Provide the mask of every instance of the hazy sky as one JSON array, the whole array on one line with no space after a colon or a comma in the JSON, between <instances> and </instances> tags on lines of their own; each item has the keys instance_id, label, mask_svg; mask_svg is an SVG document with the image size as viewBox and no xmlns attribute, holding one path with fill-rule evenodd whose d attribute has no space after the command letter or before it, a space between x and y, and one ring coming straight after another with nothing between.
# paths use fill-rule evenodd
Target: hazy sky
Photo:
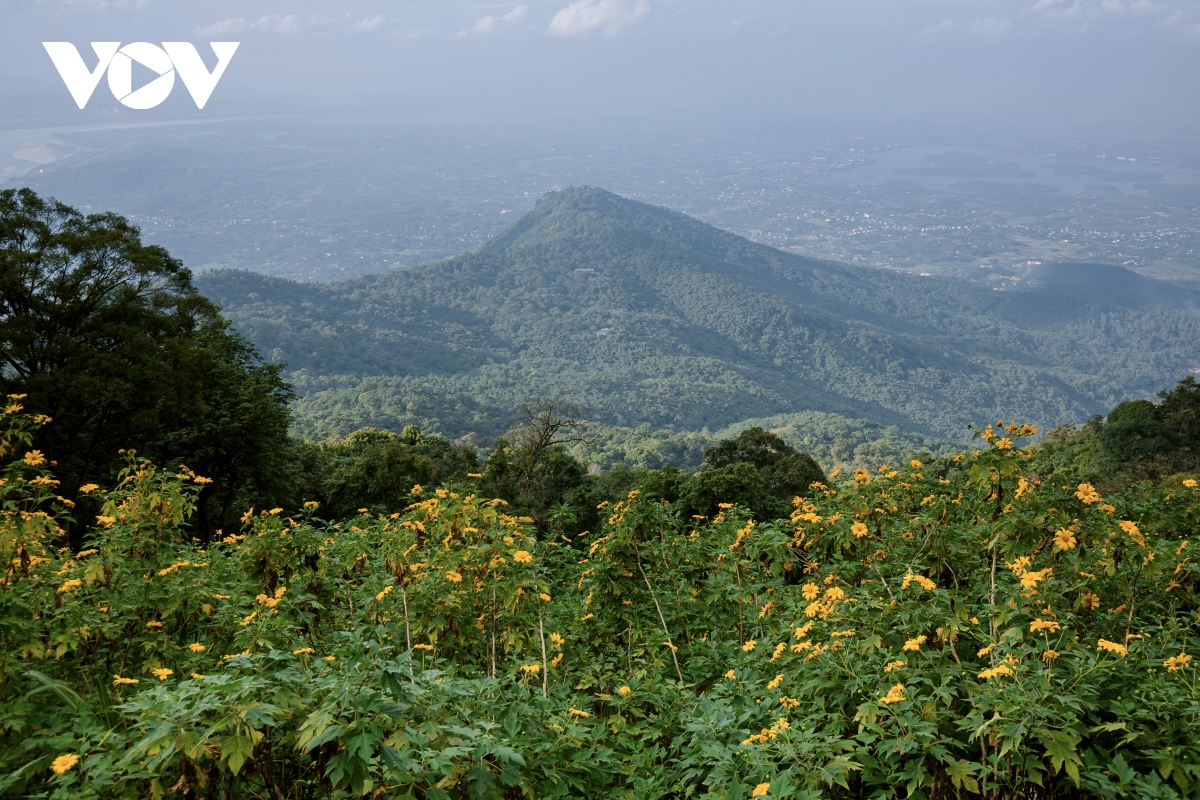
<instances>
[{"instance_id":1,"label":"hazy sky","mask_svg":"<svg viewBox=\"0 0 1200 800\"><path fill-rule=\"evenodd\" d=\"M25 98L7 103L10 116L40 96L75 110L40 41L72 41L92 60L87 41L193 41L212 64L206 42L232 40L242 43L208 108L216 113L248 98L282 110L306 97L343 97L416 120L514 118L526 115L572 118L634 116L662 110L696 110L745 118L776 114L830 114L989 119L1035 128L1052 120L1152 125L1180 122L1194 127L1200 116L1195 87L1200 73L1200 3L1190 0L573 0L483 3L456 0L312 2L165 2L161 0L0 0L0 92ZM94 102L113 104L102 82Z\"/></svg>"}]
</instances>

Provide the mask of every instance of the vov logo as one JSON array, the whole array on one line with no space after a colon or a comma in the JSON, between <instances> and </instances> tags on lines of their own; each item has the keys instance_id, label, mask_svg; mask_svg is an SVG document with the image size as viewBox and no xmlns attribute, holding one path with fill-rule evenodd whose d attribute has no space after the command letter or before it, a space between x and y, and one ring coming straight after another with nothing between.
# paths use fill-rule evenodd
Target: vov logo
<instances>
[{"instance_id":1,"label":"vov logo","mask_svg":"<svg viewBox=\"0 0 1200 800\"><path fill-rule=\"evenodd\" d=\"M209 73L194 45L186 42L163 42L161 47L145 42L133 42L122 47L120 42L92 42L91 46L98 59L95 69L89 70L75 46L68 42L42 42L79 109L84 109L106 70L110 91L121 104L134 109L150 109L162 103L171 93L177 72L199 109L203 109L240 43L236 42L211 42L210 46L217 58L217 66ZM135 91L132 86L134 61L159 75Z\"/></svg>"}]
</instances>

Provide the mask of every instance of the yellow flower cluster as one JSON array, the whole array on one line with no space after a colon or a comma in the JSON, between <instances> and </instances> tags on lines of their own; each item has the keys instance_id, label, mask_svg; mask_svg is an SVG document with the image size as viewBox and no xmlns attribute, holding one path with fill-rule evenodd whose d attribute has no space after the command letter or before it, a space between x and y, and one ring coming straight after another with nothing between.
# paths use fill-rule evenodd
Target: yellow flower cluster
<instances>
[{"instance_id":1,"label":"yellow flower cluster","mask_svg":"<svg viewBox=\"0 0 1200 800\"><path fill-rule=\"evenodd\" d=\"M908 639L905 643L902 648L905 651L919 651L921 646L927 641L927 636L923 634L914 638Z\"/></svg>"},{"instance_id":2,"label":"yellow flower cluster","mask_svg":"<svg viewBox=\"0 0 1200 800\"><path fill-rule=\"evenodd\" d=\"M790 726L786 718L779 718L775 724L768 728L761 729L760 734L754 734L742 741L742 745L758 744L762 744L777 737L781 732L790 728Z\"/></svg>"},{"instance_id":3,"label":"yellow flower cluster","mask_svg":"<svg viewBox=\"0 0 1200 800\"><path fill-rule=\"evenodd\" d=\"M891 687L886 695L878 699L878 702L888 705L901 702L905 700L904 693L905 686L901 683L897 683Z\"/></svg>"},{"instance_id":4,"label":"yellow flower cluster","mask_svg":"<svg viewBox=\"0 0 1200 800\"><path fill-rule=\"evenodd\" d=\"M884 668L885 673L889 673L895 670L906 665L907 661L900 659L902 660L894 660L887 663Z\"/></svg>"},{"instance_id":5,"label":"yellow flower cluster","mask_svg":"<svg viewBox=\"0 0 1200 800\"><path fill-rule=\"evenodd\" d=\"M923 589L927 591L933 591L936 587L936 583L932 580L924 576L915 574L909 571L902 581L902 589L907 589L909 585L915 582Z\"/></svg>"},{"instance_id":6,"label":"yellow flower cluster","mask_svg":"<svg viewBox=\"0 0 1200 800\"><path fill-rule=\"evenodd\" d=\"M1163 663L1169 672L1175 672L1188 666L1192 660L1190 655L1181 652L1179 655L1165 659Z\"/></svg>"},{"instance_id":7,"label":"yellow flower cluster","mask_svg":"<svg viewBox=\"0 0 1200 800\"><path fill-rule=\"evenodd\" d=\"M1057 632L1061 630L1061 626L1058 622L1053 620L1038 619L1031 622L1029 630L1032 632L1039 632L1044 631L1053 632Z\"/></svg>"},{"instance_id":8,"label":"yellow flower cluster","mask_svg":"<svg viewBox=\"0 0 1200 800\"><path fill-rule=\"evenodd\" d=\"M982 670L978 675L978 677L985 680L1001 676L1015 674L1007 663L1002 663L993 668Z\"/></svg>"}]
</instances>

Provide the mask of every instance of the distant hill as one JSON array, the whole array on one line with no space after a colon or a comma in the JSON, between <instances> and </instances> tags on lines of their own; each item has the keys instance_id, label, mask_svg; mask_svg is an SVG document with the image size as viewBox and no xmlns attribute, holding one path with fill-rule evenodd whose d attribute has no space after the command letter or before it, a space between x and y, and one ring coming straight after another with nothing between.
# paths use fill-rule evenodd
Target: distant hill
<instances>
[{"instance_id":1,"label":"distant hill","mask_svg":"<svg viewBox=\"0 0 1200 800\"><path fill-rule=\"evenodd\" d=\"M585 187L550 193L519 221L480 250L435 264L329 284L303 284L235 270L202 274L198 285L271 360L284 361L302 398L297 405L300 432L319 437L370 425L395 429L411 422L451 437L498 434L516 404L530 397L560 395L587 405L596 419L618 426L684 431L717 430L751 418L812 411L862 419L941 439L963 440L967 424L1013 418L1046 426L1084 419L1130 397L1145 396L1200 368L1200 297L1117 267L1090 264L1047 267L1030 276L1032 290L995 291L961 282L808 259L760 245L677 213Z\"/></svg>"}]
</instances>

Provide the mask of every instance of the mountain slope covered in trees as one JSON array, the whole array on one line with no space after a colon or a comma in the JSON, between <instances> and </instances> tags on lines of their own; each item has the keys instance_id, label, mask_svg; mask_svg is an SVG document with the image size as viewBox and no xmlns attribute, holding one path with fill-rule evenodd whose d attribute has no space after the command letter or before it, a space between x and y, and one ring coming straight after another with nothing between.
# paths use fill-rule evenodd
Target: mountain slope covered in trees
<instances>
[{"instance_id":1,"label":"mountain slope covered in trees","mask_svg":"<svg viewBox=\"0 0 1200 800\"><path fill-rule=\"evenodd\" d=\"M1000 292L960 282L812 260L758 245L675 212L627 200L595 188L572 188L548 195L518 223L478 251L435 264L327 285L297 283L244 272L215 272L200 277L200 287L271 360L286 362L300 399L296 406L299 430L310 436L345 434L367 425L397 430L409 423L450 436L499 434L510 410L529 397L558 395L589 406L594 418L614 425L693 430L724 428L745 419L808 411L835 413L961 442L968 423L1014 417L1048 428L1065 421L1081 421L1130 397L1147 396L1200 366L1200 292L1192 296L1117 267L1098 265L1047 266L1029 276L1030 290Z\"/></svg>"}]
</instances>

